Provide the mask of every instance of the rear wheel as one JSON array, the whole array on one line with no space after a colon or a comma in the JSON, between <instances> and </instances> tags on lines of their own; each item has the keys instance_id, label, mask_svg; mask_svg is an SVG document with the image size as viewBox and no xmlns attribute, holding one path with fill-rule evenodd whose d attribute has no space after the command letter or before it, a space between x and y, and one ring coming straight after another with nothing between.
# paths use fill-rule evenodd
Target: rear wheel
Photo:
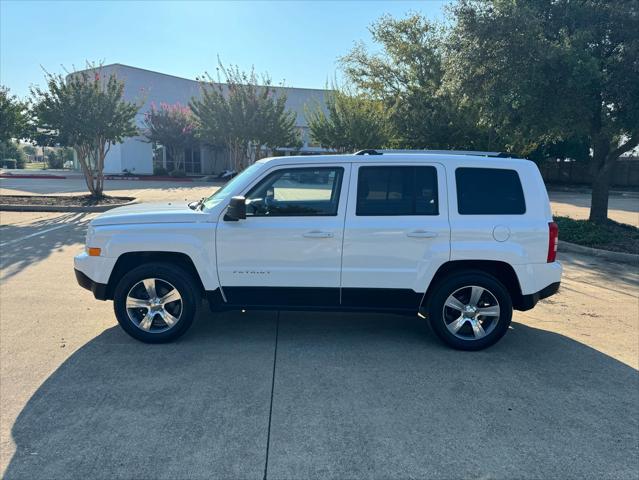
<instances>
[{"instance_id":1,"label":"rear wheel","mask_svg":"<svg viewBox=\"0 0 639 480\"><path fill-rule=\"evenodd\" d=\"M428 303L428 317L433 330L445 343L454 348L465 350L479 350L494 344L506 333L512 318L512 302L508 290L494 277L486 273L473 271L453 275L446 278L438 284Z\"/></svg>"},{"instance_id":2,"label":"rear wheel","mask_svg":"<svg viewBox=\"0 0 639 480\"><path fill-rule=\"evenodd\" d=\"M193 322L200 299L199 288L189 274L173 264L151 263L137 267L124 275L117 285L114 294L114 310L119 323L128 334L141 341L148 343L159 343L172 341L186 332Z\"/></svg>"}]
</instances>

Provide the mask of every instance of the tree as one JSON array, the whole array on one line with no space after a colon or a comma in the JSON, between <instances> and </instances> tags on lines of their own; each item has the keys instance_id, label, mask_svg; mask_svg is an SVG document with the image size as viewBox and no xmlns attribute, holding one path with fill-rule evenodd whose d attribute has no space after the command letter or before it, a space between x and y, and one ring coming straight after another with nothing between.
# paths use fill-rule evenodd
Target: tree
<instances>
[{"instance_id":1,"label":"tree","mask_svg":"<svg viewBox=\"0 0 639 480\"><path fill-rule=\"evenodd\" d=\"M524 153L527 158L538 163L548 159L569 159L584 162L588 162L590 155L590 146L587 138L567 138L569 139L542 143L532 151Z\"/></svg>"},{"instance_id":2,"label":"tree","mask_svg":"<svg viewBox=\"0 0 639 480\"><path fill-rule=\"evenodd\" d=\"M184 153L186 148L190 148L196 145L197 141L195 137L195 121L189 108L178 103L171 105L162 102L159 109L153 103L150 109L144 116L144 122L145 128L142 132L148 142L158 144L165 147L169 156L174 161L174 171L184 171Z\"/></svg>"},{"instance_id":3,"label":"tree","mask_svg":"<svg viewBox=\"0 0 639 480\"><path fill-rule=\"evenodd\" d=\"M75 149L90 193L97 198L102 197L104 184L104 160L112 145L122 142L125 137L137 135L137 130L134 124L134 119L138 109L138 105L123 100L124 84L112 74L105 78L100 66L83 71L73 72L65 79L62 75L46 74L47 89L33 88L32 93L34 100L33 112L41 145L55 145L68 146Z\"/></svg>"},{"instance_id":4,"label":"tree","mask_svg":"<svg viewBox=\"0 0 639 480\"><path fill-rule=\"evenodd\" d=\"M26 103L20 101L16 96L10 95L8 87L0 86L0 142L6 143L14 139L19 140L28 136L28 108Z\"/></svg>"},{"instance_id":5,"label":"tree","mask_svg":"<svg viewBox=\"0 0 639 480\"><path fill-rule=\"evenodd\" d=\"M382 101L369 98L367 95L351 93L343 89L335 88L326 95L326 112L320 104L306 111L306 116L312 138L324 147L333 148L340 152L345 152L368 148L382 148L390 143L390 134L387 115Z\"/></svg>"},{"instance_id":6,"label":"tree","mask_svg":"<svg viewBox=\"0 0 639 480\"><path fill-rule=\"evenodd\" d=\"M26 155L30 155L35 156L36 154L36 148L31 144L26 144L24 145L23 146L23 150Z\"/></svg>"},{"instance_id":7,"label":"tree","mask_svg":"<svg viewBox=\"0 0 639 480\"><path fill-rule=\"evenodd\" d=\"M369 28L372 38L381 48L381 53L369 53L365 46L361 43L340 60L346 76L360 92L383 102L392 126L395 146L404 148L467 149L491 149L495 142L486 131L477 127L475 112L468 107L461 106L455 97L444 86L444 29L418 14L412 14L402 19L396 19L388 15L382 17Z\"/></svg>"},{"instance_id":8,"label":"tree","mask_svg":"<svg viewBox=\"0 0 639 480\"><path fill-rule=\"evenodd\" d=\"M48 151L47 154L48 161L47 162L48 168L59 169L65 168L64 167L65 162L73 160L73 153L72 149L64 147L59 148L53 148Z\"/></svg>"},{"instance_id":9,"label":"tree","mask_svg":"<svg viewBox=\"0 0 639 480\"><path fill-rule=\"evenodd\" d=\"M496 0L461 0L453 9L456 22L450 38L447 75L448 81L468 105L474 105L479 112L482 124L495 130L525 152L535 150L540 144L573 139L587 139L590 152L590 170L593 178L590 220L599 223L607 221L609 184L613 167L620 155L639 145L639 3L635 0L619 0L612 2L601 0L530 0L523 2Z\"/></svg>"},{"instance_id":10,"label":"tree","mask_svg":"<svg viewBox=\"0 0 639 480\"><path fill-rule=\"evenodd\" d=\"M201 79L202 97L189 103L197 122L198 136L204 143L213 146L224 145L229 151L233 168L238 171L263 156L264 149L274 149L278 147L297 147L301 145L295 124L296 114L286 110L286 95L272 87L270 78L266 75L258 79L253 69L247 73L236 67L225 68L220 62L217 81L207 74ZM220 78L224 74L224 83Z\"/></svg>"},{"instance_id":11,"label":"tree","mask_svg":"<svg viewBox=\"0 0 639 480\"><path fill-rule=\"evenodd\" d=\"M15 160L15 168L22 169L25 167L26 159L25 153L18 143L12 140L6 141L0 141L0 160ZM9 163L0 162L0 166L4 164L9 165Z\"/></svg>"}]
</instances>

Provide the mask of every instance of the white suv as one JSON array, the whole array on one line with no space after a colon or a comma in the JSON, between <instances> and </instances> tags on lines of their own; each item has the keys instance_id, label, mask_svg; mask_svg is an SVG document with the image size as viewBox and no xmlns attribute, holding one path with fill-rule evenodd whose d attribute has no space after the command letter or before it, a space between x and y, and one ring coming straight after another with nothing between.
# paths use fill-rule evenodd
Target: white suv
<instances>
[{"instance_id":1,"label":"white suv","mask_svg":"<svg viewBox=\"0 0 639 480\"><path fill-rule=\"evenodd\" d=\"M411 314L427 318L435 333L452 348L475 350L490 346L505 334L511 321L512 309L525 310L558 291L563 267L555 261L558 231L552 219L546 188L535 164L527 160L452 153L432 154L386 154L283 157L265 159L251 165L212 196L194 204L143 204L114 209L94 219L88 229L85 251L74 258L77 281L101 300L112 299L119 324L134 338L147 342L166 342L181 336L190 326L204 296L214 311L233 309L272 309L342 311L376 311Z\"/></svg>"}]
</instances>

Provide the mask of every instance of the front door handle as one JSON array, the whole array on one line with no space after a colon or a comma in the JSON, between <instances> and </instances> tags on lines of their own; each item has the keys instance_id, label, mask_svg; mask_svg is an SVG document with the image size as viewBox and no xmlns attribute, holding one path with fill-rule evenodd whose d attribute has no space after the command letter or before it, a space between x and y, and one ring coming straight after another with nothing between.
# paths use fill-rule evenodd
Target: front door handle
<instances>
[{"instance_id":1,"label":"front door handle","mask_svg":"<svg viewBox=\"0 0 639 480\"><path fill-rule=\"evenodd\" d=\"M409 232L406 234L408 237L415 238L434 238L438 236L439 235L435 232L430 232L422 230L417 230Z\"/></svg>"},{"instance_id":2,"label":"front door handle","mask_svg":"<svg viewBox=\"0 0 639 480\"><path fill-rule=\"evenodd\" d=\"M304 238L332 238L334 233L322 231L311 231L303 234Z\"/></svg>"}]
</instances>

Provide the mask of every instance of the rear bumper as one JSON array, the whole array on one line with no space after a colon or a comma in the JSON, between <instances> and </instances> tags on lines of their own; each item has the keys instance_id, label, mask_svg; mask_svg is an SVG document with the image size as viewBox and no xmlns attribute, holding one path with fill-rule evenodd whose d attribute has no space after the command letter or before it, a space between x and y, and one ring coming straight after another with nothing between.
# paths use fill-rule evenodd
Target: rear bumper
<instances>
[{"instance_id":1,"label":"rear bumper","mask_svg":"<svg viewBox=\"0 0 639 480\"><path fill-rule=\"evenodd\" d=\"M108 300L107 290L107 286L108 285L96 282L90 278L78 269L74 269L75 273L76 279L79 285L84 288L91 291L96 299L103 300Z\"/></svg>"},{"instance_id":2,"label":"rear bumper","mask_svg":"<svg viewBox=\"0 0 639 480\"><path fill-rule=\"evenodd\" d=\"M547 286L541 290L535 293L526 295L522 295L520 302L516 305L516 309L523 311L532 309L536 304L540 300L547 298L557 293L560 286L560 282L556 282Z\"/></svg>"}]
</instances>

